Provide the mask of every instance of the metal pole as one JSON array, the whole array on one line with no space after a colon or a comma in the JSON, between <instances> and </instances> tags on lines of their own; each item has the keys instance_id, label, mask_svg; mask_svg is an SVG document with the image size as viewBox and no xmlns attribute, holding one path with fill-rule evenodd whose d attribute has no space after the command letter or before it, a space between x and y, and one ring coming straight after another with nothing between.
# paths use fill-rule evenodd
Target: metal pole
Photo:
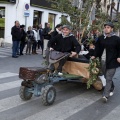
<instances>
[{"instance_id":1,"label":"metal pole","mask_svg":"<svg viewBox=\"0 0 120 120\"><path fill-rule=\"evenodd\" d=\"M117 16L119 12L120 0L118 0L117 11ZM118 36L120 36L120 29L118 29Z\"/></svg>"},{"instance_id":2,"label":"metal pole","mask_svg":"<svg viewBox=\"0 0 120 120\"><path fill-rule=\"evenodd\" d=\"M112 4L114 0L111 0L111 6L110 17L112 21L112 11L113 7L112 9Z\"/></svg>"},{"instance_id":3,"label":"metal pole","mask_svg":"<svg viewBox=\"0 0 120 120\"><path fill-rule=\"evenodd\" d=\"M27 17L25 17L25 29L27 32Z\"/></svg>"},{"instance_id":4,"label":"metal pole","mask_svg":"<svg viewBox=\"0 0 120 120\"><path fill-rule=\"evenodd\" d=\"M119 4L120 0L118 0L117 7L117 16L119 12Z\"/></svg>"}]
</instances>

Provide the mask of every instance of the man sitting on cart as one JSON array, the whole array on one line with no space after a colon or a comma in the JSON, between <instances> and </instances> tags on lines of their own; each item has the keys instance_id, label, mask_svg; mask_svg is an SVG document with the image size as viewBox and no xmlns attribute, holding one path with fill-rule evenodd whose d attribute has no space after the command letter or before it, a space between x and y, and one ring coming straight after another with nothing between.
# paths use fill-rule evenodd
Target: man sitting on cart
<instances>
[{"instance_id":1,"label":"man sitting on cart","mask_svg":"<svg viewBox=\"0 0 120 120\"><path fill-rule=\"evenodd\" d=\"M67 25L63 25L62 30L62 34L59 34L51 40L49 44L50 50L50 51L53 50L61 52L67 52L71 53L70 57L74 57L78 55L77 54L80 52L81 48L81 47L77 40L73 34L71 34L72 29L71 26ZM62 68L67 60L67 58L65 58L59 61L59 65L57 69L58 75L63 75L62 72ZM55 70L54 64L53 66L52 64L50 68L53 73Z\"/></svg>"}]
</instances>

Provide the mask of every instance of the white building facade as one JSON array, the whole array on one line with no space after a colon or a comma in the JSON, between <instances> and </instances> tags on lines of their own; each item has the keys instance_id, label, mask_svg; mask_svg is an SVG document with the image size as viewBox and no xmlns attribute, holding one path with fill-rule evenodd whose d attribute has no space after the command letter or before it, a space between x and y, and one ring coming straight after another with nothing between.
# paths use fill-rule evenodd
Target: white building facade
<instances>
[{"instance_id":1,"label":"white building facade","mask_svg":"<svg viewBox=\"0 0 120 120\"><path fill-rule=\"evenodd\" d=\"M111 17L114 19L116 15L116 9L118 12L120 12L120 0L101 0L101 5L102 5L103 12L107 13L112 16ZM111 8L112 5L114 6L114 9ZM115 10L114 10L115 9Z\"/></svg>"},{"instance_id":2,"label":"white building facade","mask_svg":"<svg viewBox=\"0 0 120 120\"><path fill-rule=\"evenodd\" d=\"M49 3L45 0L15 0L15 4L14 1L14 0L4 0L0 1L0 39L2 36L5 40L5 42L12 43L11 30L12 26L14 26L14 22L17 20L19 21L22 26L22 24L26 25L26 29L29 26L37 25L42 24L44 29L45 26L45 23L48 23L48 21L51 25L52 29L54 29L55 25L59 24L61 21L60 17L61 19L62 14L54 9L53 7L52 9L52 4ZM26 10L27 7L27 11L27 12L29 16L26 20L26 17L24 15L24 13ZM26 4L28 6L26 7L25 6ZM12 1L13 3L9 2ZM69 17L68 18L69 20Z\"/></svg>"}]
</instances>

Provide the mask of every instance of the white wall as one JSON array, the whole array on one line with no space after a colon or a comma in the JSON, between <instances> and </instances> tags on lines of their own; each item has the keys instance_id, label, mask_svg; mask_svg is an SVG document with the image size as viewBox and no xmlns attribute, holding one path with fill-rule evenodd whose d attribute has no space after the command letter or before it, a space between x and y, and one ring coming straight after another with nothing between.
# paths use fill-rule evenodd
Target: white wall
<instances>
[{"instance_id":1,"label":"white wall","mask_svg":"<svg viewBox=\"0 0 120 120\"><path fill-rule=\"evenodd\" d=\"M25 24L24 9L25 11L25 3L30 3L30 0L16 0L16 4L0 4L1 7L5 7L5 42L12 43L11 30L11 29L14 25L14 23L17 19L20 23L21 24ZM42 21L41 21L44 28L45 21L46 22L48 22L48 14L51 13L56 14L56 16L55 25L59 24L61 21L60 16L61 18L61 13L59 12L54 11L41 8L37 8L37 7L30 6L30 15L31 16L27 17L27 26L26 26L28 29L28 26L33 26L33 16L34 10L40 11L43 12L42 17Z\"/></svg>"},{"instance_id":2,"label":"white wall","mask_svg":"<svg viewBox=\"0 0 120 120\"><path fill-rule=\"evenodd\" d=\"M11 27L13 26L15 18L15 13L14 15L15 11L14 13L15 9L15 6L14 6L10 4L0 4L1 7L5 7L5 35L4 33L5 42L7 42L11 43L12 42L11 37ZM10 8L12 9L9 9Z\"/></svg>"}]
</instances>

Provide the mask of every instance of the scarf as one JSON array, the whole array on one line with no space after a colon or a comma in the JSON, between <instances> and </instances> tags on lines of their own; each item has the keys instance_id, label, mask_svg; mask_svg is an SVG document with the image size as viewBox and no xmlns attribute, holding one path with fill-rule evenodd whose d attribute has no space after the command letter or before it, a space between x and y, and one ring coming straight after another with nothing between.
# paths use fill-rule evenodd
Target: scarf
<instances>
[{"instance_id":1,"label":"scarf","mask_svg":"<svg viewBox=\"0 0 120 120\"><path fill-rule=\"evenodd\" d=\"M62 33L63 38L68 38L66 37L74 36L74 35L70 33L68 36L66 36Z\"/></svg>"},{"instance_id":2,"label":"scarf","mask_svg":"<svg viewBox=\"0 0 120 120\"><path fill-rule=\"evenodd\" d=\"M104 33L104 39L108 38L106 37L111 37L117 35L113 32L112 32L108 34Z\"/></svg>"}]
</instances>

